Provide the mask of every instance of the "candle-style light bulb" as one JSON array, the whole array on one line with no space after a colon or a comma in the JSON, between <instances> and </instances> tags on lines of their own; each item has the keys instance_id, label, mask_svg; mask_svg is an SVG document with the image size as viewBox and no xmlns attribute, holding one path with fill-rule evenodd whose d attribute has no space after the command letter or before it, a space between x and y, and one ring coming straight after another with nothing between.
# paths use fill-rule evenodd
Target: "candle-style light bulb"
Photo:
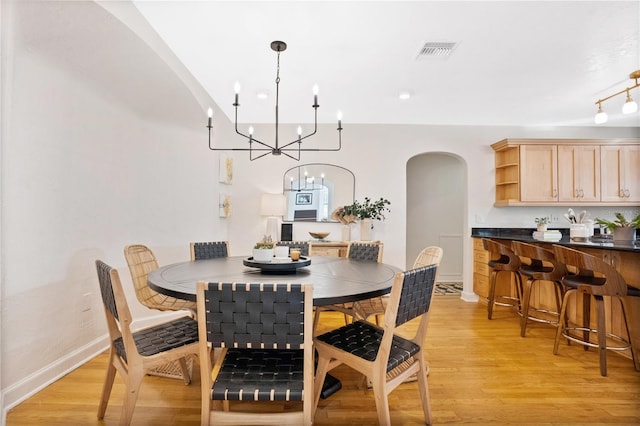
<instances>
[{"instance_id":1,"label":"candle-style light bulb","mask_svg":"<svg viewBox=\"0 0 640 426\"><path fill-rule=\"evenodd\" d=\"M339 111L337 112L338 126L339 130L341 127L342 113L343 112Z\"/></svg>"},{"instance_id":2,"label":"candle-style light bulb","mask_svg":"<svg viewBox=\"0 0 640 426\"><path fill-rule=\"evenodd\" d=\"M212 127L212 123L213 111L211 107L209 107L207 112L208 118L208 126L206 126L210 128Z\"/></svg>"},{"instance_id":3,"label":"candle-style light bulb","mask_svg":"<svg viewBox=\"0 0 640 426\"><path fill-rule=\"evenodd\" d=\"M252 136L254 131L253 125L252 127L251 125L248 129L249 135Z\"/></svg>"},{"instance_id":4,"label":"candle-style light bulb","mask_svg":"<svg viewBox=\"0 0 640 426\"><path fill-rule=\"evenodd\" d=\"M323 172L321 175L321 181L323 187L324 185L324 181L325 175Z\"/></svg>"},{"instance_id":5,"label":"candle-style light bulb","mask_svg":"<svg viewBox=\"0 0 640 426\"><path fill-rule=\"evenodd\" d=\"M236 81L234 85L235 99L234 105L237 106L238 104L240 88L240 86L239 82Z\"/></svg>"},{"instance_id":6,"label":"candle-style light bulb","mask_svg":"<svg viewBox=\"0 0 640 426\"><path fill-rule=\"evenodd\" d=\"M314 100L314 105L312 106L316 107L318 104L318 96L319 88L317 84L315 84L312 89L313 90Z\"/></svg>"},{"instance_id":7,"label":"candle-style light bulb","mask_svg":"<svg viewBox=\"0 0 640 426\"><path fill-rule=\"evenodd\" d=\"M298 126L297 129L298 138L300 138L302 133L302 130L301 126Z\"/></svg>"}]
</instances>

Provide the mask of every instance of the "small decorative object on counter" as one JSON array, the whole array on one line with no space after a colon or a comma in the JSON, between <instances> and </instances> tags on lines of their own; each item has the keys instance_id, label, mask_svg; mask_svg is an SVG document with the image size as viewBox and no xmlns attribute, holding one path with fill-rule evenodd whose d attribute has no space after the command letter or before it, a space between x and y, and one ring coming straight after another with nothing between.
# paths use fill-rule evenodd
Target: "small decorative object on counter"
<instances>
[{"instance_id":1,"label":"small decorative object on counter","mask_svg":"<svg viewBox=\"0 0 640 426\"><path fill-rule=\"evenodd\" d=\"M614 213L616 220L612 221L598 218L595 219L595 223L604 227L612 232L614 241L634 241L636 238L636 229L640 227L640 215L636 216L632 221L628 221L621 212Z\"/></svg>"},{"instance_id":2,"label":"small decorative object on counter","mask_svg":"<svg viewBox=\"0 0 640 426\"><path fill-rule=\"evenodd\" d=\"M550 222L550 221L549 217L542 217L538 218L535 218L535 222L537 226L537 231L539 232L543 232L547 231L547 227Z\"/></svg>"}]
</instances>

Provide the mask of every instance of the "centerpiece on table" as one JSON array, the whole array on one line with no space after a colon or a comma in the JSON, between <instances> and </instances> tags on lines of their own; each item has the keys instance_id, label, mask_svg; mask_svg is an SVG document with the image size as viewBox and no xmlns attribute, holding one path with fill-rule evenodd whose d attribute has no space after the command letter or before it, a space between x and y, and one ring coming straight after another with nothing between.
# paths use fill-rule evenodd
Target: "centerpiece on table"
<instances>
[{"instance_id":1,"label":"centerpiece on table","mask_svg":"<svg viewBox=\"0 0 640 426\"><path fill-rule=\"evenodd\" d=\"M345 215L356 217L360 222L360 240L366 241L371 240L371 231L373 228L373 220L385 220L385 213L391 210L386 206L390 206L390 201L382 197L376 201L372 201L369 197L365 197L364 202L354 201L353 205L344 206Z\"/></svg>"},{"instance_id":2,"label":"centerpiece on table","mask_svg":"<svg viewBox=\"0 0 640 426\"><path fill-rule=\"evenodd\" d=\"M265 235L262 240L256 243L253 249L253 260L259 262L271 262L274 256L275 242L273 242L271 236Z\"/></svg>"},{"instance_id":3,"label":"centerpiece on table","mask_svg":"<svg viewBox=\"0 0 640 426\"><path fill-rule=\"evenodd\" d=\"M617 219L613 221L597 218L595 219L595 223L605 227L613 233L613 241L634 241L636 238L636 229L640 227L640 214L630 221L628 221L622 213L616 212L614 214Z\"/></svg>"}]
</instances>

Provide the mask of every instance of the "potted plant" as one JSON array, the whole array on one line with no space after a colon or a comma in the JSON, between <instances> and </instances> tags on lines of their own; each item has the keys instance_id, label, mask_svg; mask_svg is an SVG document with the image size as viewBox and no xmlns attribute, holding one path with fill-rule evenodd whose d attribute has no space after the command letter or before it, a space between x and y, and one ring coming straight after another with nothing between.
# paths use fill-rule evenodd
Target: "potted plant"
<instances>
[{"instance_id":1,"label":"potted plant","mask_svg":"<svg viewBox=\"0 0 640 426\"><path fill-rule=\"evenodd\" d=\"M636 237L636 229L640 227L640 215L636 216L632 221L628 221L621 212L614 213L616 220L612 221L598 218L595 219L595 223L604 227L612 232L614 241L633 241Z\"/></svg>"},{"instance_id":2,"label":"potted plant","mask_svg":"<svg viewBox=\"0 0 640 426\"><path fill-rule=\"evenodd\" d=\"M371 238L372 220L385 220L385 212L390 212L390 209L386 206L390 205L390 201L381 197L381 198L376 201L372 201L369 197L365 197L362 203L356 200L352 205L345 206L344 209L346 215L351 215L360 220L361 226L361 231L360 240L370 240Z\"/></svg>"},{"instance_id":3,"label":"potted plant","mask_svg":"<svg viewBox=\"0 0 640 426\"><path fill-rule=\"evenodd\" d=\"M274 256L275 242L273 242L271 236L265 235L262 240L256 243L253 249L253 260L260 262L270 262Z\"/></svg>"},{"instance_id":4,"label":"potted plant","mask_svg":"<svg viewBox=\"0 0 640 426\"><path fill-rule=\"evenodd\" d=\"M542 217L538 218L535 218L535 222L537 226L537 230L538 232L542 232L547 231L547 227L550 222L550 221L549 217Z\"/></svg>"}]
</instances>

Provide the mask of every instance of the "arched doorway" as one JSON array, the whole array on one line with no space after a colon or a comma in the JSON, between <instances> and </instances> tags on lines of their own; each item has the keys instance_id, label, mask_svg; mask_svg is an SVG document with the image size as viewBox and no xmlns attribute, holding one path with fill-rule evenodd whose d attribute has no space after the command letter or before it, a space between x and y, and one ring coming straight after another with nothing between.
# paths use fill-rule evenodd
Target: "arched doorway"
<instances>
[{"instance_id":1,"label":"arched doorway","mask_svg":"<svg viewBox=\"0 0 640 426\"><path fill-rule=\"evenodd\" d=\"M421 154L409 159L406 170L407 188L407 220L406 251L407 267L411 267L414 260L422 248L433 245L443 247L444 255L440 268L439 280L463 282L463 254L466 199L466 165L460 157L452 154L438 152Z\"/></svg>"}]
</instances>

